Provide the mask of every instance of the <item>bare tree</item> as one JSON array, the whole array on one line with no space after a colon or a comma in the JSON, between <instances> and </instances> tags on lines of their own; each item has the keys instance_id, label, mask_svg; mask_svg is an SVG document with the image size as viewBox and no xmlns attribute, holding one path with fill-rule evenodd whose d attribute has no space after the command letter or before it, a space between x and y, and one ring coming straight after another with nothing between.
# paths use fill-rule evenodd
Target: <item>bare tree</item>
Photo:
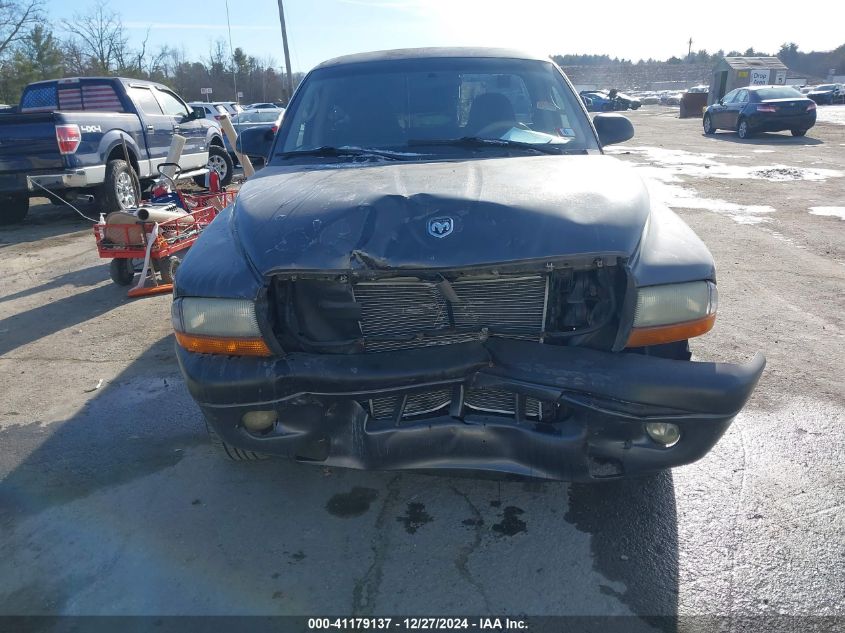
<instances>
[{"instance_id":1,"label":"bare tree","mask_svg":"<svg viewBox=\"0 0 845 633\"><path fill-rule=\"evenodd\" d=\"M80 49L91 58L93 69L97 72L108 74L117 66L125 66L128 49L128 39L121 20L119 14L111 10L106 2L101 0L86 14L75 14L73 20L62 20L62 25L77 41Z\"/></svg>"},{"instance_id":2,"label":"bare tree","mask_svg":"<svg viewBox=\"0 0 845 633\"><path fill-rule=\"evenodd\" d=\"M42 0L0 0L0 57L10 47L25 37L31 27L35 26L41 20Z\"/></svg>"},{"instance_id":3,"label":"bare tree","mask_svg":"<svg viewBox=\"0 0 845 633\"><path fill-rule=\"evenodd\" d=\"M88 74L89 70L88 60L78 41L74 39L67 39L62 42L61 47L65 72L67 76L82 76Z\"/></svg>"}]
</instances>

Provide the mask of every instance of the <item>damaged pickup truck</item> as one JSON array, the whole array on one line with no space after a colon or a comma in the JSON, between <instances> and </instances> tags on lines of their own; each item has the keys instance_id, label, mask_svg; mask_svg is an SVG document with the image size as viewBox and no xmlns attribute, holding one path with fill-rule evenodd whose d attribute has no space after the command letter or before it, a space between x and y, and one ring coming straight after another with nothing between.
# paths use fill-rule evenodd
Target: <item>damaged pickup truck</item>
<instances>
[{"instance_id":1,"label":"damaged pickup truck","mask_svg":"<svg viewBox=\"0 0 845 633\"><path fill-rule=\"evenodd\" d=\"M310 72L294 95L277 136L257 129L239 141L248 154L268 156L267 165L203 234L178 270L172 313L180 366L214 441L234 460L277 454L316 464L371 469L475 469L561 480L587 481L648 473L695 461L711 449L749 398L766 364L761 353L745 365L691 361L687 340L713 328L717 306L714 262L707 248L676 214L650 198L642 181L623 163L602 153L602 146L632 138L632 124L619 114L599 114L592 121L562 71L550 61L510 51L483 49L418 49L355 55L326 62Z\"/></svg>"}]
</instances>

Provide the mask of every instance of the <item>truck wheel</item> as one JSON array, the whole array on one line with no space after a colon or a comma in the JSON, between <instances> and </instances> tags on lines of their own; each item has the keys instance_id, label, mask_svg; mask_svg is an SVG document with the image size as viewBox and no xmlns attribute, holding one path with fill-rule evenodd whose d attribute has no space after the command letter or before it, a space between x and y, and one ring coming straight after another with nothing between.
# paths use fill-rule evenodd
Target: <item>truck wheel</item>
<instances>
[{"instance_id":1,"label":"truck wheel","mask_svg":"<svg viewBox=\"0 0 845 633\"><path fill-rule=\"evenodd\" d=\"M0 225L7 225L19 223L25 218L29 210L29 198L25 195L14 195L10 196L4 196L0 197Z\"/></svg>"},{"instance_id":2,"label":"truck wheel","mask_svg":"<svg viewBox=\"0 0 845 633\"><path fill-rule=\"evenodd\" d=\"M218 450L222 452L227 459L240 462L247 461L258 461L268 459L268 455L258 453L251 451L240 449L232 446L223 441L210 425L206 421L206 428L210 441Z\"/></svg>"},{"instance_id":3,"label":"truck wheel","mask_svg":"<svg viewBox=\"0 0 845 633\"><path fill-rule=\"evenodd\" d=\"M106 213L133 208L138 205L137 195L135 187L136 177L131 167L123 160L112 160L107 163L104 182L98 188L96 197L100 213Z\"/></svg>"},{"instance_id":4,"label":"truck wheel","mask_svg":"<svg viewBox=\"0 0 845 633\"><path fill-rule=\"evenodd\" d=\"M122 286L127 286L131 284L134 278L135 272L132 260L125 258L114 258L110 264L110 277L115 284Z\"/></svg>"},{"instance_id":5,"label":"truck wheel","mask_svg":"<svg viewBox=\"0 0 845 633\"><path fill-rule=\"evenodd\" d=\"M225 186L231 183L233 177L234 167L233 161L227 151L222 147L215 145L209 146L209 157L207 167L216 171L220 178L220 182L221 186ZM206 187L206 181L205 176L199 176L194 179L196 184L201 187Z\"/></svg>"}]
</instances>

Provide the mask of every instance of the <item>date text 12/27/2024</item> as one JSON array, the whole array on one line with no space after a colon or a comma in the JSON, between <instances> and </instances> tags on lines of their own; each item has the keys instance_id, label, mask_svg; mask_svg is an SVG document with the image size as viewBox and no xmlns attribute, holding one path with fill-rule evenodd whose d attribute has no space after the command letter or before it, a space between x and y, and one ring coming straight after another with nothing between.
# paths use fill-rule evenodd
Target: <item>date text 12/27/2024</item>
<instances>
[{"instance_id":1,"label":"date text 12/27/2024","mask_svg":"<svg viewBox=\"0 0 845 633\"><path fill-rule=\"evenodd\" d=\"M528 629L528 623L524 620L516 618L481 617L477 618L412 617L408 618L369 617L348 617L344 618L308 618L308 630L347 630L351 631L376 630L409 631L430 630L434 631L449 630L487 630L498 631L511 630L515 631Z\"/></svg>"}]
</instances>

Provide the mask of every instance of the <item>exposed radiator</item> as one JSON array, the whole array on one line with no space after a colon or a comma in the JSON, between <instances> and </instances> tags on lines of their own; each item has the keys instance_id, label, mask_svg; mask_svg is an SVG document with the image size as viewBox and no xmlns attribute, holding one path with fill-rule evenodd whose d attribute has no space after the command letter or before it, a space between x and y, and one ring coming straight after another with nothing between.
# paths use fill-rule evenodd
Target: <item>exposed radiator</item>
<instances>
[{"instance_id":1,"label":"exposed radiator","mask_svg":"<svg viewBox=\"0 0 845 633\"><path fill-rule=\"evenodd\" d=\"M510 276L454 281L448 284L416 280L389 280L358 283L354 285L355 300L361 311L360 327L366 342L366 349L373 352L447 344L476 340L483 335L483 329L517 338L539 339L544 328L548 292L547 277L542 275Z\"/></svg>"},{"instance_id":2,"label":"exposed radiator","mask_svg":"<svg viewBox=\"0 0 845 633\"><path fill-rule=\"evenodd\" d=\"M474 411L512 416L516 416L516 398L514 393L505 390L491 389L467 389L464 394L464 403L468 411ZM402 408L402 420L430 414L443 414L450 405L453 391L451 387L408 394ZM374 398L368 402L370 414L374 419L387 420L395 417L402 403L402 396L387 396L380 398ZM541 402L532 398L527 398L525 405L525 417L538 420L541 416Z\"/></svg>"}]
</instances>

